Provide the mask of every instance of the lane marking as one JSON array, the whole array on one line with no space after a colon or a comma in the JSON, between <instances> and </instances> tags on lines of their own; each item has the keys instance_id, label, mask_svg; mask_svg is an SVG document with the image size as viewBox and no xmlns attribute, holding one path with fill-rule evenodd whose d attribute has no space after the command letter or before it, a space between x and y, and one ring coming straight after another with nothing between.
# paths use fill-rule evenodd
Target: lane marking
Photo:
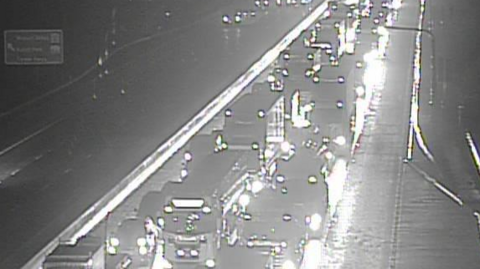
<instances>
[{"instance_id":1,"label":"lane marking","mask_svg":"<svg viewBox=\"0 0 480 269\"><path fill-rule=\"evenodd\" d=\"M8 147L1 151L0 152L0 156L4 155L5 154L23 144L27 142L33 138L41 134L47 130L60 122L64 120L64 118L62 118L52 122L33 133L24 138Z\"/></svg>"}]
</instances>

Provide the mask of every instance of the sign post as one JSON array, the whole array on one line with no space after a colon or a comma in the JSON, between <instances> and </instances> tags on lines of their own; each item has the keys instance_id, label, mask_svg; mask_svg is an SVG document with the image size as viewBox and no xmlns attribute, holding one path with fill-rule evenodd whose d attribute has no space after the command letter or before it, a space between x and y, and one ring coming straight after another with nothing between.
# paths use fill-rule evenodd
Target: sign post
<instances>
[{"instance_id":1,"label":"sign post","mask_svg":"<svg viewBox=\"0 0 480 269\"><path fill-rule=\"evenodd\" d=\"M64 60L63 39L63 30L6 30L4 33L4 60L6 65L45 65L62 64Z\"/></svg>"}]
</instances>

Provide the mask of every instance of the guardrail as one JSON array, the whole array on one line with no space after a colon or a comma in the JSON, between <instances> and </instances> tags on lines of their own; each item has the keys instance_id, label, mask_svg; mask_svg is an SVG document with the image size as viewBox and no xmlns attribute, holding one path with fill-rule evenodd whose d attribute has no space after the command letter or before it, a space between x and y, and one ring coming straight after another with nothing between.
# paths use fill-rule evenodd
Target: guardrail
<instances>
[{"instance_id":1,"label":"guardrail","mask_svg":"<svg viewBox=\"0 0 480 269\"><path fill-rule=\"evenodd\" d=\"M255 79L275 61L279 57L280 53L284 50L324 13L328 6L328 3L332 0L325 0L320 4L301 22L296 26L273 47L268 51L242 75L226 89L207 105L183 127L159 147L131 172L116 186L98 201L91 206L76 220L51 241L21 268L23 269L38 268L43 261L44 257L54 250L57 245L63 241L67 241L73 245L77 240L88 233L133 192L140 186L174 154L181 148L204 126L217 114L231 102Z\"/></svg>"}]
</instances>

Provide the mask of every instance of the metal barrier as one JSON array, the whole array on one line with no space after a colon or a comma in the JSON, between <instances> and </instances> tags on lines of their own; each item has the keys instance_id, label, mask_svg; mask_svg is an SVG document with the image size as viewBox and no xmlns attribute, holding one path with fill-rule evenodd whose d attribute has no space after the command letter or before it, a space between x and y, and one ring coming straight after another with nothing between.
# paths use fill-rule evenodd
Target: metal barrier
<instances>
[{"instance_id":1,"label":"metal barrier","mask_svg":"<svg viewBox=\"0 0 480 269\"><path fill-rule=\"evenodd\" d=\"M225 90L206 106L183 127L158 148L130 173L116 186L98 201L91 206L76 220L51 241L21 268L24 269L39 268L45 256L49 254L62 241L67 241L73 244L80 238L85 235L104 219L108 213L112 211L119 205L133 192L140 186L176 152L181 148L204 126L217 114L231 102L255 79L265 70L279 57L280 53L284 50L324 13L328 6L328 3L332 0L326 0L320 4L301 22L286 35L272 48L268 51L242 75Z\"/></svg>"}]
</instances>

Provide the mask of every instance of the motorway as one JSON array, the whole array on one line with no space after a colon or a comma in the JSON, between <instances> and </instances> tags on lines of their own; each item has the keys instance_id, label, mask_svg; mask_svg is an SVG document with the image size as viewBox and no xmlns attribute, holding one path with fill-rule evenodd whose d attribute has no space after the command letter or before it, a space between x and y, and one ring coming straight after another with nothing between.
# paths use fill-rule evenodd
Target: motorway
<instances>
[{"instance_id":1,"label":"motorway","mask_svg":"<svg viewBox=\"0 0 480 269\"><path fill-rule=\"evenodd\" d=\"M300 18L302 8L270 7L267 13L259 10L252 24L236 27L220 25L220 14L234 10L235 2L220 8L216 2L219 11L203 18L196 24L183 28L170 44L169 55L164 55L165 49L151 50L146 48L165 45L165 41L150 40L122 53L108 65L98 66L94 75L71 86L70 102L59 102L54 108L38 105L36 109L27 109L0 118L12 127L4 136L12 141L16 131L32 127L26 134L41 130L38 134L1 155L3 176L0 198L2 216L0 240L0 268L16 268L63 227L112 186L148 153L240 74ZM416 149L413 162L404 163L406 144L414 33L390 31L392 45L387 52L385 85L376 87L365 129L351 165L338 211L333 220L328 215L333 210L328 203L328 192L333 192L318 173L325 161L304 145L309 139L320 140L321 136L312 132L313 128L297 129L287 124L286 136L296 147L294 158L286 162L280 162L277 172L287 178L274 189L266 188L250 200L252 218L244 228L244 237L257 232L294 246L308 229L303 218L312 210L321 214L326 232L326 251L322 253L322 268L470 268L474 264L480 264L477 224L471 211L479 208L475 188L459 180L455 186L464 194L469 207L460 207L426 181L417 171L424 170L431 174L440 173ZM303 78L306 65L279 61L289 68L290 77L285 79L287 104L295 89L305 90L306 100L314 100L318 108L311 116L312 124L321 126L340 120L334 111L322 110L322 94L315 90L353 88L365 70L354 66L371 47L365 45L375 36L367 32L373 25L371 19L364 19L356 55L344 55L338 67L325 67L321 72L319 85ZM152 190L160 191L166 181L178 181L185 162L182 158L186 149L179 152L140 189L90 235L102 237L115 233L118 224L137 210L143 195ZM214 121L189 143L194 160L188 164L190 175L206 173L208 169L198 159L216 160L223 169L234 166L231 158L222 158L230 151L243 157L242 150L229 149L218 153L213 152L215 136L206 134L219 127ZM219 268L263 267L269 256L256 248L246 248L243 242L233 247L221 248L219 255ZM397 25L412 25L418 21L418 1L404 0ZM306 55L300 39L290 49L292 59ZM187 175L184 188L206 187ZM429 121L428 106L423 102L421 120ZM158 87L176 91L179 95L165 96ZM319 177L317 184L309 184L307 180L312 174ZM425 124L427 137L437 130ZM293 216L291 221L279 220L284 213ZM255 103L255 92L243 98L254 98L244 106ZM347 78L345 85L334 81L340 76ZM288 259L301 258L298 253L289 252ZM422 81L429 81L431 74L426 70ZM22 198L19 193L31 193L29 200ZM22 243L12 247L8 242L15 240ZM259 109L251 108L254 118ZM266 80L264 73L256 82ZM434 139L428 140L439 143L446 140ZM381 9L375 4L373 14ZM446 163L459 163L449 158ZM98 78L98 69L104 74ZM201 29L202 35L194 34Z\"/></svg>"},{"instance_id":2,"label":"motorway","mask_svg":"<svg viewBox=\"0 0 480 269\"><path fill-rule=\"evenodd\" d=\"M312 133L312 128L294 129L290 121L286 122L286 136L291 143L295 144L295 155L287 162L280 161L277 173L286 178L285 182L280 181L274 189L264 187L257 196L252 197L246 211L250 214L252 219L244 224L242 235L247 238L254 234L278 242L285 241L289 247L298 245L308 228L304 221L305 217L315 212L320 214L324 222L324 230L328 230L327 225L335 225L335 219L330 223L330 214L334 215L333 195L328 197L327 192L338 193L333 184L328 188L319 173L324 161L313 151L305 146L307 141L312 139L320 144L321 136L327 134L322 129L332 122L346 120L333 110L327 111L321 106L334 107L338 100L343 100L342 95L329 93L329 90L340 91L355 84L355 72L364 73L362 70L355 71L354 62L362 59L362 55L370 50L370 46L359 46L355 56L346 55L341 59L339 67L324 66L320 75L320 84L316 84L310 79L304 78L304 71L308 66L308 62L294 62L282 61L288 66L289 76L284 79L286 87L283 94L287 97L292 96L294 89L301 88L302 102L314 101L318 105L317 112L311 114L312 126L321 126L320 134ZM225 140L232 149L226 149L225 152L213 153L215 135L197 135L190 143L197 146L187 147L194 158L186 167L191 167L183 184L185 189L191 189L192 185L199 189L207 189L213 184L213 178L194 177L203 169L196 164L196 158L210 159L212 169L218 170L220 165L232 167L231 159L221 155L230 151L239 152L234 147L243 133L252 130L243 128L235 129L238 133L235 141ZM108 218L107 236L115 236L117 225L123 221L125 217L134 215L141 205L141 201L145 194L153 190L162 191L164 181L178 181L181 169L186 165L182 157L185 151L181 151L163 168L123 205ZM268 261L269 248L245 248L246 243L241 240L233 247L224 247L219 250L218 267L225 268L263 267ZM259 106L257 101L265 99L263 94L252 89L253 94L244 96L227 110L233 116L225 117L225 121L241 122L246 125L243 111L250 111L250 120L262 121L262 117L257 119L256 112L262 110L267 112L268 106ZM304 49L300 38L289 50L291 59L298 57L305 57L308 50ZM288 250L287 254L278 258L280 266L287 258L298 265L302 255ZM105 223L90 235L101 237L105 236ZM360 42L368 42L375 39L373 34L363 32L364 38L359 38ZM218 126L224 134L229 133L229 128L236 128L235 124L226 124ZM335 80L340 76L353 80L341 85ZM374 25L365 18L362 29L371 29ZM312 176L318 177L318 183L309 184L307 180ZM291 217L290 221L281 220L286 213ZM127 252L133 257L139 258L137 253ZM260 142L263 138L255 132L255 136ZM249 144L257 139L247 140L247 153ZM224 158L223 162L214 161L215 158ZM260 83L264 77L260 76L256 83ZM406 107L405 103L398 102L397 105ZM346 99L345 106L352 105ZM269 91L261 87L260 91ZM202 150L197 145L204 145ZM404 149L399 143L398 148ZM239 116L241 120L234 120ZM323 236L317 234L318 239Z\"/></svg>"},{"instance_id":3,"label":"motorway","mask_svg":"<svg viewBox=\"0 0 480 269\"><path fill-rule=\"evenodd\" d=\"M71 46L67 55L68 63L79 74L71 79L75 82L62 88L51 87L53 93L26 105L3 113L0 119L2 147L1 164L0 209L2 213L0 243L0 268L16 268L116 184L136 165L241 74L285 33L301 20L305 7L278 8L274 6L263 11L258 9L256 19L238 26L226 27L221 23L222 14L234 14L237 10L256 9L252 1L184 1L183 5L165 7L163 2L124 1L116 7L116 17L106 30L117 29L115 49L107 42L102 42L103 49L98 49L98 41L91 41L93 48L103 59L100 67L99 57L91 58L89 65L81 64L91 71L82 77L72 61L74 55L88 54L88 29L82 32L77 24L71 25L69 20L63 24L50 25L41 20L55 9L39 9L38 20L24 21L22 25L11 23L11 27L33 28L63 26L66 36L82 35L86 38L69 44L79 44L78 51ZM41 76L54 80L57 67L43 75L42 67L35 67ZM80 20L98 22L100 15L93 13L90 17L86 16ZM18 77L15 83L9 81L8 85L21 85L22 78ZM200 5L202 12L191 12L194 5ZM65 12L77 13L74 5L71 10L64 6ZM109 59L105 60L105 49L111 52ZM171 10L170 19L166 20L164 13ZM24 9L24 14L36 13L32 10ZM115 6L101 8L111 11ZM19 7L12 5L12 12ZM147 26L146 32L138 31Z\"/></svg>"}]
</instances>

